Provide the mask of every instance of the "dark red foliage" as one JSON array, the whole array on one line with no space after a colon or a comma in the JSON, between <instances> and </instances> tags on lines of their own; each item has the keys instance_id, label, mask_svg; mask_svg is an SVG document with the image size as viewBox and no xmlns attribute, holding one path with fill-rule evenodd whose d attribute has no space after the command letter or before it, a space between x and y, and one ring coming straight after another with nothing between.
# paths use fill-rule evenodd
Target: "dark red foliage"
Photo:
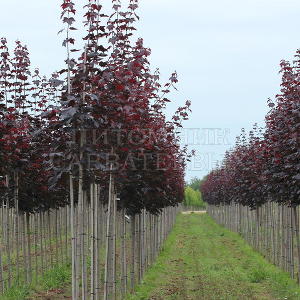
<instances>
[{"instance_id":1,"label":"dark red foliage","mask_svg":"<svg viewBox=\"0 0 300 300\"><path fill-rule=\"evenodd\" d=\"M266 117L266 128L264 132L256 128L249 134L249 139L247 140L244 133L235 148L226 156L221 167L209 174L207 180L202 186L202 191L206 202L216 204L234 201L254 208L269 200L290 205L300 205L300 67L300 50L298 50L293 65L285 61L281 61L281 69L282 77L281 92L278 96L277 94L275 104L269 99L268 104L270 111Z\"/></svg>"},{"instance_id":2,"label":"dark red foliage","mask_svg":"<svg viewBox=\"0 0 300 300\"><path fill-rule=\"evenodd\" d=\"M159 82L159 73L151 71L149 59L151 51L144 46L143 39L133 40L134 24L139 18L136 13L138 6L138 0L130 0L127 9L123 10L120 1L112 0L113 13L109 16L102 12L102 6L95 0L86 1L84 19L86 33L83 39L85 46L81 50L72 48L76 41L70 34L75 30L76 5L70 0L64 0L61 6L62 10L61 19L65 26L62 31L66 32L63 42L67 52L66 68L53 74L50 79L41 76L38 68L32 72L27 48L18 41L13 58L9 52L5 38L1 40L0 115L0 164L2 177L0 183L6 192L4 199L18 189L19 209L30 212L58 207L68 204L68 177L71 172L75 179L75 189L77 189L79 165L83 170L84 191L88 192L91 183L96 182L101 186L101 198L107 202L108 192L108 178L112 172L114 178L116 191L121 199L120 206L125 207L131 215L146 209L153 213L158 213L161 208L180 203L183 199L185 163L188 157L187 148L180 149L180 142L174 133L188 117L191 104L189 100L176 111L171 121L166 121L163 111L170 100L166 96L178 81L176 73L171 74L170 82L162 86ZM93 165L91 167L91 157L95 157ZM79 57L72 57L75 53L79 53ZM3 179L10 178L9 184Z\"/></svg>"}]
</instances>

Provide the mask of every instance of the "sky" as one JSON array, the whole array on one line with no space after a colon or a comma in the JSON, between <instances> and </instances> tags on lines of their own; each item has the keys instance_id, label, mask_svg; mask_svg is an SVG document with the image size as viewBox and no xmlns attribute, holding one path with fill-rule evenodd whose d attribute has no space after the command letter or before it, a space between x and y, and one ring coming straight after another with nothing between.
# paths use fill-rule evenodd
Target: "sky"
<instances>
[{"instance_id":1,"label":"sky","mask_svg":"<svg viewBox=\"0 0 300 300\"><path fill-rule=\"evenodd\" d=\"M137 36L143 37L146 46L152 48L152 55L150 59L153 69L159 68L164 82L175 69L179 77L178 91L172 94L173 103L168 106L167 115L171 116L174 111L188 99L192 101L192 115L185 124L181 134L183 142L188 144L190 149L196 150L196 155L188 166L186 179L205 176L234 144L236 138L242 128L250 129L254 123L264 125L264 117L268 110L266 103L268 98L274 98L280 89L279 63L283 59L292 60L296 50L300 47L300 20L299 16L300 4L299 0L212 0L208 1L194 0L141 0L139 11L140 20L137 25ZM48 74L60 68L65 58L65 49L61 47L62 37L57 35L62 26L59 19L61 0L28 0L24 1L14 0L0 0L1 17L0 22L0 36L6 37L10 42L19 39L28 45L33 66L39 66L42 72ZM85 4L83 0L74 0L79 7ZM109 0L103 0L104 6L109 6Z\"/></svg>"}]
</instances>

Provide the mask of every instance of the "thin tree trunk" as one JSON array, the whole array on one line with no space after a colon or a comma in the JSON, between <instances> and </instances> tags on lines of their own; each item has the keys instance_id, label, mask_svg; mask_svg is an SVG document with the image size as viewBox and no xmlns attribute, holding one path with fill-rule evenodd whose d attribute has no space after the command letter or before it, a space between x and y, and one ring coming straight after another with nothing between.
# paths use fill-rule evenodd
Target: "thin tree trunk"
<instances>
[{"instance_id":1,"label":"thin tree trunk","mask_svg":"<svg viewBox=\"0 0 300 300\"><path fill-rule=\"evenodd\" d=\"M0 247L0 295L3 294L3 293L5 290L4 278L3 274L3 270L2 255L2 251Z\"/></svg>"},{"instance_id":2,"label":"thin tree trunk","mask_svg":"<svg viewBox=\"0 0 300 300\"><path fill-rule=\"evenodd\" d=\"M117 284L116 280L117 276L117 270L116 251L116 247L117 229L117 196L115 192L113 195L113 255L112 259L113 267L112 277L113 281L113 299L116 300L117 298Z\"/></svg>"},{"instance_id":3,"label":"thin tree trunk","mask_svg":"<svg viewBox=\"0 0 300 300\"><path fill-rule=\"evenodd\" d=\"M14 194L15 214L15 227L16 247L16 261L17 279L17 283L19 283L20 277L20 247L19 222L19 204L18 200L19 188L18 180L19 181L17 172L14 172Z\"/></svg>"},{"instance_id":4,"label":"thin tree trunk","mask_svg":"<svg viewBox=\"0 0 300 300\"><path fill-rule=\"evenodd\" d=\"M38 264L38 221L37 223L38 218L38 214L34 214L33 219L34 225L33 223L34 231L34 252L35 276L35 281L37 284L38 278L39 269Z\"/></svg>"},{"instance_id":5,"label":"thin tree trunk","mask_svg":"<svg viewBox=\"0 0 300 300\"><path fill-rule=\"evenodd\" d=\"M94 212L94 225L95 245L95 259L94 257L95 265L95 272L94 276L95 286L95 300L98 300L100 296L100 287L99 280L100 282L99 271L99 264L100 266L99 257L100 248L99 229L99 214L101 218L102 217L99 213L99 195L98 186L99 185L95 184L94 195L94 203L95 207Z\"/></svg>"},{"instance_id":6,"label":"thin tree trunk","mask_svg":"<svg viewBox=\"0 0 300 300\"><path fill-rule=\"evenodd\" d=\"M76 245L75 224L75 215L74 211L75 207L74 202L74 196L73 177L71 173L69 174L70 204L70 213L71 231L72 251L72 255L71 259L72 263L72 299L77 300L77 296L76 291L78 289L76 283L77 285L76 276Z\"/></svg>"},{"instance_id":7,"label":"thin tree trunk","mask_svg":"<svg viewBox=\"0 0 300 300\"><path fill-rule=\"evenodd\" d=\"M50 260L50 268L53 268L53 254L52 243L52 239L51 222L51 215L49 210L47 213L47 223L48 237Z\"/></svg>"},{"instance_id":8,"label":"thin tree trunk","mask_svg":"<svg viewBox=\"0 0 300 300\"><path fill-rule=\"evenodd\" d=\"M58 225L59 227L58 220L58 212L56 208L55 213L55 234L54 232L55 236L55 263L57 264L59 263L58 246Z\"/></svg>"},{"instance_id":9,"label":"thin tree trunk","mask_svg":"<svg viewBox=\"0 0 300 300\"><path fill-rule=\"evenodd\" d=\"M300 245L299 228L299 218L296 205L293 208L293 212L295 228L296 244L297 248L298 264L297 276L298 284L300 284Z\"/></svg>"},{"instance_id":10,"label":"thin tree trunk","mask_svg":"<svg viewBox=\"0 0 300 300\"><path fill-rule=\"evenodd\" d=\"M127 292L127 269L126 250L126 226L125 209L123 208L121 212L121 260L121 290L122 298L124 299Z\"/></svg>"},{"instance_id":11,"label":"thin tree trunk","mask_svg":"<svg viewBox=\"0 0 300 300\"><path fill-rule=\"evenodd\" d=\"M27 249L26 244L26 227L25 214L23 211L21 216L22 218L22 241L23 259L23 265L24 271L25 283L27 284L29 283L28 272L27 256L26 249Z\"/></svg>"},{"instance_id":12,"label":"thin tree trunk","mask_svg":"<svg viewBox=\"0 0 300 300\"><path fill-rule=\"evenodd\" d=\"M41 212L39 217L40 221L39 235L40 239L40 243L41 261L41 274L43 277L44 273L45 267L44 248L44 242L43 238L44 222L43 213Z\"/></svg>"},{"instance_id":13,"label":"thin tree trunk","mask_svg":"<svg viewBox=\"0 0 300 300\"><path fill-rule=\"evenodd\" d=\"M107 220L107 224L106 251L105 273L104 292L104 300L110 300L114 298L114 294L115 278L114 279L115 271L114 273L115 265L114 255L115 257L114 248L115 239L114 234L114 225L115 217L114 219L115 211L115 203L114 205L115 199L114 191L113 176L111 172L109 183L109 192ZM112 172L112 165L110 169Z\"/></svg>"},{"instance_id":14,"label":"thin tree trunk","mask_svg":"<svg viewBox=\"0 0 300 300\"><path fill-rule=\"evenodd\" d=\"M8 288L12 287L11 286L11 250L12 250L10 246L10 226L11 228L10 219L9 213L10 215L9 208L9 201L7 198L6 205L6 235L5 233L6 241L6 246L7 264L7 268L8 274L7 278ZM8 179L6 176L7 180L7 188L8 186Z\"/></svg>"},{"instance_id":15,"label":"thin tree trunk","mask_svg":"<svg viewBox=\"0 0 300 300\"><path fill-rule=\"evenodd\" d=\"M27 271L28 282L31 283L32 281L32 267L31 250L31 240L30 223L30 217L29 213L26 213L26 218L27 236L27 250L28 260L27 258L28 264L28 273Z\"/></svg>"},{"instance_id":16,"label":"thin tree trunk","mask_svg":"<svg viewBox=\"0 0 300 300\"><path fill-rule=\"evenodd\" d=\"M131 277L130 278L131 288L131 292L133 292L135 287L135 248L136 238L135 233L136 221L136 217L134 214L131 218L131 263L130 265L131 269L130 273Z\"/></svg>"}]
</instances>

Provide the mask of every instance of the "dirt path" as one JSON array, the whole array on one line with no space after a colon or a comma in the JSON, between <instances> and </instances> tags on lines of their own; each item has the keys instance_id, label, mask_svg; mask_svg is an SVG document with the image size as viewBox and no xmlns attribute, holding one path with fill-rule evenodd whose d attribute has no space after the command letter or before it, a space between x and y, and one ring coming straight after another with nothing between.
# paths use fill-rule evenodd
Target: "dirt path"
<instances>
[{"instance_id":1,"label":"dirt path","mask_svg":"<svg viewBox=\"0 0 300 300\"><path fill-rule=\"evenodd\" d=\"M64 300L68 300L72 299L72 297L67 295L70 292L65 289L54 289L44 292L40 292L35 294L30 297L26 298L29 300Z\"/></svg>"},{"instance_id":2,"label":"dirt path","mask_svg":"<svg viewBox=\"0 0 300 300\"><path fill-rule=\"evenodd\" d=\"M196 214L201 214L199 215L204 214L207 212L205 211L185 211L181 213L185 215Z\"/></svg>"}]
</instances>

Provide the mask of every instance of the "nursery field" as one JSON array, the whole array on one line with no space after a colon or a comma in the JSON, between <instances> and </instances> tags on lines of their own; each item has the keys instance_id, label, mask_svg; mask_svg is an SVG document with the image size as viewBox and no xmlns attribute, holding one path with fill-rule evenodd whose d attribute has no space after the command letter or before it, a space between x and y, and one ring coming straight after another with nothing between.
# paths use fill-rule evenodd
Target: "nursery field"
<instances>
[{"instance_id":1,"label":"nursery field","mask_svg":"<svg viewBox=\"0 0 300 300\"><path fill-rule=\"evenodd\" d=\"M263 256L254 250L236 233L230 231L216 223L204 210L198 213L184 212L178 215L174 228L161 248L161 252L152 266L148 269L143 280L136 288L134 293L128 294L126 300L158 300L185 299L189 300L210 299L219 300L224 299L232 300L237 299L277 300L282 299L300 299L300 289L295 280L291 279L288 273L281 270L267 261ZM71 264L67 263L55 266L44 274L42 278L28 286L21 286L11 290L11 293L1 296L0 300L45 300L72 299ZM104 262L100 265L104 267Z\"/></svg>"},{"instance_id":2,"label":"nursery field","mask_svg":"<svg viewBox=\"0 0 300 300\"><path fill-rule=\"evenodd\" d=\"M255 123L250 131L243 128L234 145L224 153L223 161L207 158L205 146L229 146L227 138L215 134L212 142L206 129L231 131L224 124L237 125L237 118L225 122L226 111L218 103L221 97L215 97L212 118L201 118L212 110L204 108L207 101L199 91L205 85L198 77L205 55L193 47L188 53L198 53L194 61L202 64L197 67L197 84L181 85L188 94L196 87L193 103L178 93L178 74L175 70L168 75L151 63L151 50L138 31L140 2L148 3L156 1L122 0L101 1L97 0L60 0L57 8L61 22L53 33L64 50L57 58L36 60L31 54L40 52L40 58L47 57L42 39L36 39L37 48L32 50L22 41L11 42L12 34L17 38L25 28L13 10L2 0L1 8L6 16L14 15L2 29L8 35L0 37L0 300L57 300L62 299L85 300L187 300L300 299L300 49L292 61L280 60L280 73L282 77L279 94L268 100L265 124ZM172 51L180 47L168 45L168 59L177 58ZM22 15L34 20L33 31L39 29L40 23L22 11ZM221 91L217 79L212 78L213 90ZM235 107L244 109L246 99L239 99ZM199 172L203 178L194 177L187 183L192 171ZM35 16L48 12L47 8L40 8ZM245 111L239 110L232 115L246 116ZM195 124L191 118L192 111L198 113ZM48 30L42 30L43 37L48 37ZM162 9L156 6L154 17ZM216 147L210 154L219 153ZM178 45L189 45L185 40ZM210 170L208 175L200 173Z\"/></svg>"},{"instance_id":3,"label":"nursery field","mask_svg":"<svg viewBox=\"0 0 300 300\"><path fill-rule=\"evenodd\" d=\"M300 290L295 281L289 278L289 275L266 261L260 254L256 252L237 234L231 232L216 224L211 217L205 214L191 214L189 215L180 215L172 232L167 240L157 261L148 271L143 282L137 289L135 295L130 295L126 300L152 300L191 299L195 300L204 299L226 299L230 300L239 299L300 299Z\"/></svg>"}]
</instances>

